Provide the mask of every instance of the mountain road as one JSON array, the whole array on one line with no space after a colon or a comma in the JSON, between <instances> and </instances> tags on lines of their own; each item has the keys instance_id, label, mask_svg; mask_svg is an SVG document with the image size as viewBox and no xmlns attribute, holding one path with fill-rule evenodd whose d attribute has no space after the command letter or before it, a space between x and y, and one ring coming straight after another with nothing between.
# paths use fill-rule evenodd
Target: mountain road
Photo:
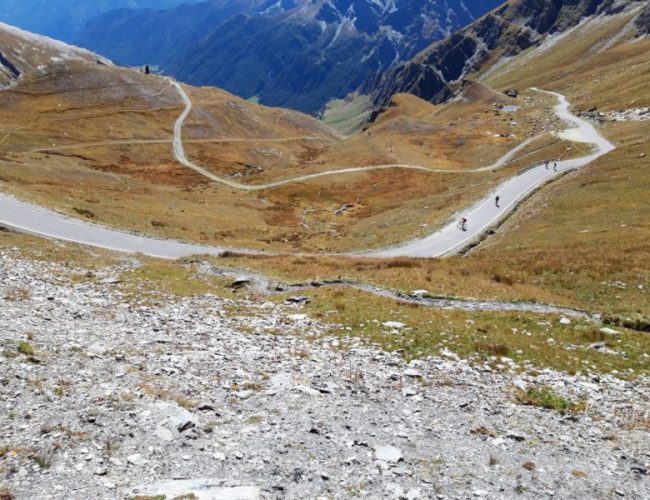
<instances>
[{"instance_id":1,"label":"mountain road","mask_svg":"<svg viewBox=\"0 0 650 500\"><path fill-rule=\"evenodd\" d=\"M558 161L556 167L539 165L505 181L458 216L468 219L467 231L460 230L455 220L450 222L440 230L426 237L391 248L353 254L381 258L404 257L440 257L456 254L479 240L486 232L508 216L521 201L541 186L568 171L582 167L614 149L614 145L608 141L589 123L573 115L569 110L569 103L563 95L548 91L559 99L554 113L570 125L571 135L595 146L590 154L580 158ZM77 219L20 200L7 194L0 193L0 225L36 235L130 253L138 253L161 258L173 259L185 256L203 254L218 255L227 250L260 255L264 252L215 246L203 246L171 240L164 240L113 229ZM382 168L395 168L395 166L383 166L360 168L352 168L314 174L260 186L248 186L220 178L188 160L185 155L181 137L182 125L191 111L191 102L183 91L187 100L185 109L175 124L173 146L174 154L179 162L216 181L237 189L252 191L310 179L322 176ZM501 198L498 207L494 200L497 195ZM416 169L429 170L425 167L409 166Z\"/></svg>"}]
</instances>

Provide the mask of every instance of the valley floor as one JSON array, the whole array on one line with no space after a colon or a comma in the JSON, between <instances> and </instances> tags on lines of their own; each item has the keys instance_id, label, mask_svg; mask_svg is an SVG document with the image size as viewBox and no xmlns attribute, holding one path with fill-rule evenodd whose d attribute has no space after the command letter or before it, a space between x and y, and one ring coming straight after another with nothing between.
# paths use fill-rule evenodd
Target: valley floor
<instances>
[{"instance_id":1,"label":"valley floor","mask_svg":"<svg viewBox=\"0 0 650 500\"><path fill-rule=\"evenodd\" d=\"M121 274L140 265L134 257L119 257L107 267L89 269L80 263L66 265L25 259L15 247L0 249L0 321L2 325L0 486L19 498L132 498L138 495L209 493L230 498L481 498L649 498L648 379L622 381L610 375L572 376L550 370L534 371L503 357L494 364L470 364L447 351L406 364L398 352L390 354L358 339L333 335L327 325L311 319L302 308L251 299L202 295L181 299L163 294L155 301L138 300L138 289L129 297L119 285ZM546 386L576 405L565 413L517 403L517 395ZM386 324L387 334L400 335L400 324Z\"/></svg>"}]
</instances>

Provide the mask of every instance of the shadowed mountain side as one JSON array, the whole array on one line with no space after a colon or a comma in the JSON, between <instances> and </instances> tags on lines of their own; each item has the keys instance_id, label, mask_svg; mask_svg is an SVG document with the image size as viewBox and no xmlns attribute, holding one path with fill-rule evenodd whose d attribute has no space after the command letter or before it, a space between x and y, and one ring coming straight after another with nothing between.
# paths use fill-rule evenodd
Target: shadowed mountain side
<instances>
[{"instance_id":1,"label":"shadowed mountain side","mask_svg":"<svg viewBox=\"0 0 650 500\"><path fill-rule=\"evenodd\" d=\"M68 42L73 41L79 34L88 20L109 10L126 8L135 9L157 8L158 9L175 7L180 4L199 0L37 0L3 0L0 4L0 21L28 30Z\"/></svg>"},{"instance_id":2,"label":"shadowed mountain side","mask_svg":"<svg viewBox=\"0 0 650 500\"><path fill-rule=\"evenodd\" d=\"M154 64L183 81L195 85L211 85L223 88L245 98L255 98L264 104L288 107L315 114L332 98L344 96L359 86L371 72L386 69L413 56L429 44L468 24L488 10L499 4L500 0L475 1L445 0L336 0L325 2L318 0L301 0L270 3L252 0L234 2L205 2L165 11L112 11L90 22L78 40L80 44L110 57L118 63L131 65Z\"/></svg>"},{"instance_id":3,"label":"shadowed mountain side","mask_svg":"<svg viewBox=\"0 0 650 500\"><path fill-rule=\"evenodd\" d=\"M483 71L503 59L512 57L531 47L539 45L550 35L557 35L576 25L585 17L601 15L605 16L618 14L627 9L635 9L643 4L638 0L615 1L611 0L512 0L443 41L435 43L407 63L385 72L372 74L361 88L361 92L371 96L374 108L385 108L396 93L410 93L434 103L444 102L454 94L458 82L477 70ZM641 32L647 32L649 15L647 6L638 16L636 23Z\"/></svg>"}]
</instances>

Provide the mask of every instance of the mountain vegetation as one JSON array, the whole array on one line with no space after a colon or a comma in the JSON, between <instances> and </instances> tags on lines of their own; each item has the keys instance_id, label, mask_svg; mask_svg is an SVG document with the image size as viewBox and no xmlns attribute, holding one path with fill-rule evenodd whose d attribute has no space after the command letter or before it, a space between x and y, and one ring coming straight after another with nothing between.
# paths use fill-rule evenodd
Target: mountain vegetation
<instances>
[{"instance_id":1,"label":"mountain vegetation","mask_svg":"<svg viewBox=\"0 0 650 500\"><path fill-rule=\"evenodd\" d=\"M265 498L650 498L650 416L648 412L650 377L650 9L647 0L512 0L461 30L425 48L409 63L374 74L360 92L329 103L326 121L295 111L265 106L213 87L194 87L140 68L123 68L94 53L0 23L0 331L1 401L0 500L55 498L235 498L246 500ZM350 18L323 57L343 40L374 40L376 62L406 47L406 37L384 40L355 14L400 5L400 1L323 0L322 34L337 25L335 10ZM268 45L279 44L286 25L311 1L215 0L211 4L241 8L225 21L263 30ZM390 257L384 250L415 241L429 245L443 226L464 243L463 249L441 258ZM257 44L249 77L295 62ZM317 65L305 55L303 76L293 91L306 104L318 81L306 79ZM321 43L292 21L291 41ZM154 24L146 28L171 51L174 44ZM525 174L542 171L548 184L538 184ZM206 245L174 254L182 243ZM468 216L470 236L455 223ZM208 63L183 61L197 73ZM512 183L529 187L529 193L505 188ZM192 19L176 17L178 31ZM557 158L560 171L542 166ZM232 73L245 70L228 58ZM572 118L557 111L558 98ZM344 137L323 123L348 131Z\"/></svg>"}]
</instances>

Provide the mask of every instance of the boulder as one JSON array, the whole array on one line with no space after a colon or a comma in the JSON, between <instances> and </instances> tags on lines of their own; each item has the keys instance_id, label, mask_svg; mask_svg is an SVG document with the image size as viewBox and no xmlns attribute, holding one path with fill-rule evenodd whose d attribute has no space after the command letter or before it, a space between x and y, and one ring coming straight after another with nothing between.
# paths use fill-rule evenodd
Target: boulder
<instances>
[{"instance_id":1,"label":"boulder","mask_svg":"<svg viewBox=\"0 0 650 500\"><path fill-rule=\"evenodd\" d=\"M383 461L390 463L397 463L403 459L401 450L393 446L387 445L384 445L375 447L375 459Z\"/></svg>"},{"instance_id":2,"label":"boulder","mask_svg":"<svg viewBox=\"0 0 650 500\"><path fill-rule=\"evenodd\" d=\"M221 481L205 478L198 478L200 479L162 481L139 487L134 488L131 492L129 496L134 496L155 497L164 496L168 498L185 497L189 497L192 495L199 500L260 500L261 491L258 487L250 486L223 487Z\"/></svg>"}]
</instances>

